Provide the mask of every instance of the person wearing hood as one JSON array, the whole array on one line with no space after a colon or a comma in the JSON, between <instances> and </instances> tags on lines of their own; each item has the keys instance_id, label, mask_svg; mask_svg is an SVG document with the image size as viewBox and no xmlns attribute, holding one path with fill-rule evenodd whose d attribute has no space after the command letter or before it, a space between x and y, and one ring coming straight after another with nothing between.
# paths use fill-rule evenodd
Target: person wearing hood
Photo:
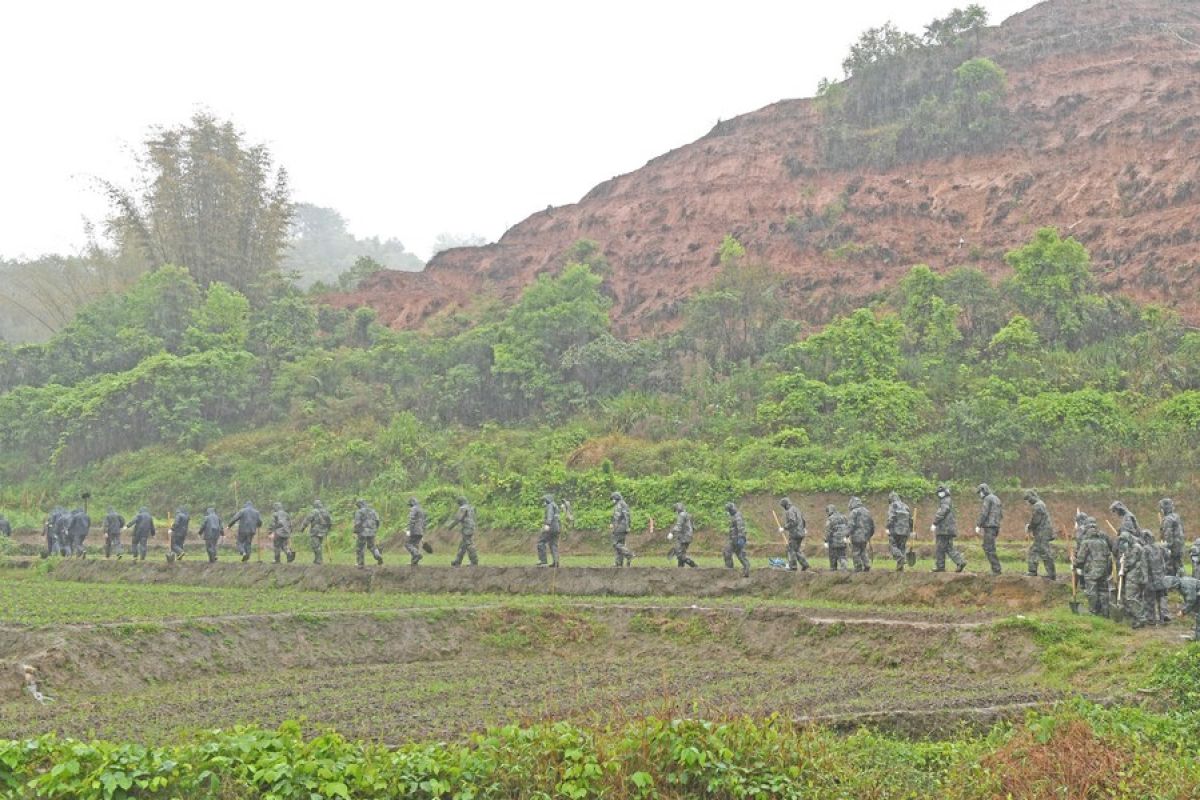
<instances>
[{"instance_id":1,"label":"person wearing hood","mask_svg":"<svg viewBox=\"0 0 1200 800\"><path fill-rule=\"evenodd\" d=\"M1119 537L1121 533L1127 533L1136 540L1139 540L1141 535L1141 529L1136 517L1120 500L1113 502L1110 506L1110 512L1119 518L1119 522L1117 536Z\"/></svg>"},{"instance_id":2,"label":"person wearing hood","mask_svg":"<svg viewBox=\"0 0 1200 800\"><path fill-rule=\"evenodd\" d=\"M273 507L272 518L269 527L269 533L273 543L273 557L274 563L281 563L281 557L286 557L286 563L292 563L295 558L295 552L290 546L290 538L292 534L289 514L285 511L281 502L274 502Z\"/></svg>"},{"instance_id":3,"label":"person wearing hood","mask_svg":"<svg viewBox=\"0 0 1200 800\"><path fill-rule=\"evenodd\" d=\"M956 572L961 572L965 569L966 561L955 545L957 534L956 521L949 489L944 484L937 487L938 507L930 528L931 533L935 535L935 567L932 572L944 572L947 556L956 566Z\"/></svg>"},{"instance_id":4,"label":"person wearing hood","mask_svg":"<svg viewBox=\"0 0 1200 800\"><path fill-rule=\"evenodd\" d=\"M1145 558L1147 579L1144 592L1144 600L1147 610L1147 619L1152 624L1168 624L1170 620L1168 604L1168 595L1167 550L1165 546L1155 542L1151 531L1143 528L1141 542Z\"/></svg>"},{"instance_id":5,"label":"person wearing hood","mask_svg":"<svg viewBox=\"0 0 1200 800\"><path fill-rule=\"evenodd\" d=\"M723 552L723 556L726 568L730 569L734 568L733 559L736 556L742 568L742 577L749 577L750 571L750 563L746 553L747 539L747 530L742 514L733 502L729 502L724 506L729 518L729 540Z\"/></svg>"},{"instance_id":6,"label":"person wearing hood","mask_svg":"<svg viewBox=\"0 0 1200 800\"><path fill-rule=\"evenodd\" d=\"M1160 526L1160 538L1168 550L1167 571L1169 575L1177 577L1184 575L1183 562L1186 540L1180 516L1176 511L1173 501L1169 498L1163 498L1159 504L1161 521Z\"/></svg>"},{"instance_id":7,"label":"person wearing hood","mask_svg":"<svg viewBox=\"0 0 1200 800\"><path fill-rule=\"evenodd\" d=\"M979 484L977 491L981 499L981 508L975 529L975 533L981 536L982 548L989 563L993 575L1000 575L1002 571L1001 563L997 553L997 540L1003 517L1003 510L1001 501L987 484Z\"/></svg>"},{"instance_id":8,"label":"person wearing hood","mask_svg":"<svg viewBox=\"0 0 1200 800\"><path fill-rule=\"evenodd\" d=\"M218 545L220 540L224 535L224 527L221 520L214 507L208 507L198 532L205 545L206 552L209 563L215 563L218 559Z\"/></svg>"},{"instance_id":9,"label":"person wearing hood","mask_svg":"<svg viewBox=\"0 0 1200 800\"><path fill-rule=\"evenodd\" d=\"M376 537L381 524L380 516L367 502L364 498L358 498L356 502L356 509L353 520L353 529L356 536L356 564L359 569L365 569L365 553L369 551L376 560L377 565L383 565L382 555L376 543Z\"/></svg>"},{"instance_id":10,"label":"person wearing hood","mask_svg":"<svg viewBox=\"0 0 1200 800\"><path fill-rule=\"evenodd\" d=\"M237 525L237 550L242 557L242 562L248 562L251 556L253 539L257 532L262 526L263 522L260 514L249 499L244 505L242 509L235 513L228 523L229 530Z\"/></svg>"},{"instance_id":11,"label":"person wearing hood","mask_svg":"<svg viewBox=\"0 0 1200 800\"><path fill-rule=\"evenodd\" d=\"M1025 495L1025 500L1031 507L1031 517L1026 529L1032 540L1027 559L1027 576L1037 577L1039 561L1045 566L1045 579L1054 580L1056 576L1053 548L1051 542L1055 539L1052 523L1046 506L1035 490L1028 490Z\"/></svg>"},{"instance_id":12,"label":"person wearing hood","mask_svg":"<svg viewBox=\"0 0 1200 800\"><path fill-rule=\"evenodd\" d=\"M54 533L57 544L59 554L64 557L68 557L72 555L73 550L72 543L72 537L70 531L70 525L73 513L61 507L55 521Z\"/></svg>"},{"instance_id":13,"label":"person wearing hood","mask_svg":"<svg viewBox=\"0 0 1200 800\"><path fill-rule=\"evenodd\" d=\"M147 507L143 506L134 518L126 527L132 529L131 542L131 549L134 559L146 560L148 539L157 535L153 519Z\"/></svg>"},{"instance_id":14,"label":"person wearing hood","mask_svg":"<svg viewBox=\"0 0 1200 800\"><path fill-rule=\"evenodd\" d=\"M889 496L888 516L886 525L889 539L889 551L896 564L896 571L903 571L907 558L909 541L913 530L913 523L911 510L908 505L904 503L898 493L893 491Z\"/></svg>"},{"instance_id":15,"label":"person wearing hood","mask_svg":"<svg viewBox=\"0 0 1200 800\"><path fill-rule=\"evenodd\" d=\"M875 531L875 524L869 511L858 497L851 497L848 504L852 560L855 573L869 571L871 566L870 541Z\"/></svg>"},{"instance_id":16,"label":"person wearing hood","mask_svg":"<svg viewBox=\"0 0 1200 800\"><path fill-rule=\"evenodd\" d=\"M59 515L63 512L60 507L54 507L44 520L43 531L45 537L46 545L45 558L59 554L60 550L56 533Z\"/></svg>"},{"instance_id":17,"label":"person wearing hood","mask_svg":"<svg viewBox=\"0 0 1200 800\"><path fill-rule=\"evenodd\" d=\"M10 522L6 516L0 513L0 537L11 539L13 530Z\"/></svg>"},{"instance_id":18,"label":"person wearing hood","mask_svg":"<svg viewBox=\"0 0 1200 800\"><path fill-rule=\"evenodd\" d=\"M850 534L850 525L846 517L837 510L835 506L829 504L826 508L825 543L828 553L830 569L837 571L849 571L850 567L847 552Z\"/></svg>"},{"instance_id":19,"label":"person wearing hood","mask_svg":"<svg viewBox=\"0 0 1200 800\"><path fill-rule=\"evenodd\" d=\"M673 507L676 516L672 526L667 536L668 540L674 542L672 552L677 562L677 566L681 568L685 567L696 568L697 564L687 554L688 549L693 540L694 528L691 516L686 510L684 504L677 502Z\"/></svg>"},{"instance_id":20,"label":"person wearing hood","mask_svg":"<svg viewBox=\"0 0 1200 800\"><path fill-rule=\"evenodd\" d=\"M1101 535L1095 520L1085 516L1081 544L1076 550L1073 568L1082 580L1084 591L1088 598L1090 614L1104 616L1108 616L1109 582L1112 570L1113 554L1105 537Z\"/></svg>"},{"instance_id":21,"label":"person wearing hood","mask_svg":"<svg viewBox=\"0 0 1200 800\"><path fill-rule=\"evenodd\" d=\"M803 544L806 537L806 522L798 507L793 504L790 498L784 497L779 502L784 511L784 517L779 532L786 535L788 569L792 571L800 570L807 571L810 566L803 552Z\"/></svg>"},{"instance_id":22,"label":"person wearing hood","mask_svg":"<svg viewBox=\"0 0 1200 800\"><path fill-rule=\"evenodd\" d=\"M426 514L415 497L410 497L407 502L409 509L405 534L405 542L404 546L410 557L410 566L417 566L423 558L422 543L425 532L427 520Z\"/></svg>"},{"instance_id":23,"label":"person wearing hood","mask_svg":"<svg viewBox=\"0 0 1200 800\"><path fill-rule=\"evenodd\" d=\"M1145 627L1147 620L1144 598L1145 591L1148 580L1147 567L1144 555L1144 550L1137 537L1127 531L1122 531L1118 537L1119 570L1118 577L1124 611L1130 618L1134 629Z\"/></svg>"},{"instance_id":24,"label":"person wearing hood","mask_svg":"<svg viewBox=\"0 0 1200 800\"><path fill-rule=\"evenodd\" d=\"M106 560L114 554L119 561L122 557L121 532L127 521L110 505L104 518L103 525L105 537L104 552Z\"/></svg>"},{"instance_id":25,"label":"person wearing hood","mask_svg":"<svg viewBox=\"0 0 1200 800\"><path fill-rule=\"evenodd\" d=\"M543 498L544 511L542 528L537 543L538 567L559 567L558 541L561 530L561 521L559 509L552 494L546 493ZM547 562L547 554L551 557L551 563Z\"/></svg>"},{"instance_id":26,"label":"person wearing hood","mask_svg":"<svg viewBox=\"0 0 1200 800\"><path fill-rule=\"evenodd\" d=\"M68 535L70 539L72 551L77 558L84 558L86 553L85 540L90 531L91 519L84 508L77 508L72 512L68 525Z\"/></svg>"},{"instance_id":27,"label":"person wearing hood","mask_svg":"<svg viewBox=\"0 0 1200 800\"><path fill-rule=\"evenodd\" d=\"M469 565L478 566L478 556L473 540L476 530L476 522L475 511L464 495L457 498L458 510L454 518L447 527L448 531L459 527L461 539L457 554L451 565L455 567L461 566L465 557L469 559Z\"/></svg>"},{"instance_id":28,"label":"person wearing hood","mask_svg":"<svg viewBox=\"0 0 1200 800\"><path fill-rule=\"evenodd\" d=\"M1191 638L1192 642L1200 642L1200 579L1193 577L1180 576L1176 578L1169 579L1172 587L1178 589L1183 605L1183 614L1194 614L1196 618L1194 629Z\"/></svg>"},{"instance_id":29,"label":"person wearing hood","mask_svg":"<svg viewBox=\"0 0 1200 800\"><path fill-rule=\"evenodd\" d=\"M190 515L186 507L180 507L176 512L173 522L169 530L169 541L170 551L166 557L168 562L179 561L183 560L185 554L184 545L189 531L190 521Z\"/></svg>"},{"instance_id":30,"label":"person wearing hood","mask_svg":"<svg viewBox=\"0 0 1200 800\"><path fill-rule=\"evenodd\" d=\"M332 528L332 517L319 498L314 503L314 507L305 518L300 528L300 532L309 531L310 539L310 544L314 554L314 564L322 564L324 543Z\"/></svg>"},{"instance_id":31,"label":"person wearing hood","mask_svg":"<svg viewBox=\"0 0 1200 800\"><path fill-rule=\"evenodd\" d=\"M611 527L611 538L615 555L615 567L630 566L635 554L626 546L626 540L631 528L631 510L620 492L614 492L609 496L613 504Z\"/></svg>"}]
</instances>

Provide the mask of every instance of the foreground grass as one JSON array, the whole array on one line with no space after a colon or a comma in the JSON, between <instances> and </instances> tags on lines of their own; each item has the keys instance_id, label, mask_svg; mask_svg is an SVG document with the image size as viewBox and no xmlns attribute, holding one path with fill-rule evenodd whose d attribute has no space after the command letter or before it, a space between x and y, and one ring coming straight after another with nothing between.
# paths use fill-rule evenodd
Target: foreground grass
<instances>
[{"instance_id":1,"label":"foreground grass","mask_svg":"<svg viewBox=\"0 0 1200 800\"><path fill-rule=\"evenodd\" d=\"M124 800L131 797L254 798L557 798L871 798L882 800L938 796L950 800L993 798L1192 798L1200 781L1200 761L1193 757L1200 721L1195 715L1160 716L1126 709L1113 711L1075 702L1047 714L1031 714L1023 723L937 741L912 741L862 731L846 736L777 719L714 722L680 719L617 720L596 729L562 723L493 729L462 744L416 743L395 749L348 741L331 732L306 740L295 722L271 731L253 727L211 732L183 745L156 748L44 738L0 743L0 788L8 797Z\"/></svg>"}]
</instances>

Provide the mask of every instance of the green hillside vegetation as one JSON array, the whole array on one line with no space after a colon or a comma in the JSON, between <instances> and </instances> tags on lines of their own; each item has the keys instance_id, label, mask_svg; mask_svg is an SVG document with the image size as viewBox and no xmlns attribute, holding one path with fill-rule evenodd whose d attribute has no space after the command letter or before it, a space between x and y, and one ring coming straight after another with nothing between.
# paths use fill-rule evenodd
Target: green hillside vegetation
<instances>
[{"instance_id":1,"label":"green hillside vegetation","mask_svg":"<svg viewBox=\"0 0 1200 800\"><path fill-rule=\"evenodd\" d=\"M613 337L598 248L583 241L557 274L542 276L511 305L483 299L471 312L438 319L423 332L394 332L377 324L371 309L338 310L286 287L255 303L220 281L202 287L187 270L169 265L146 275L130 291L97 300L45 345L0 346L0 503L34 518L45 504L88 488L123 507L228 504L238 497L299 507L318 495L343 508L359 493L397 507L409 491L427 499L434 517L450 511L453 495L464 490L478 505L484 527L528 529L540 519L539 496L548 489L575 500L582 528L606 523L606 495L615 488L633 498L640 521L684 498L708 525L726 499L758 492L927 492L941 479L1006 486L1178 488L1200 459L1200 338L1169 311L1094 292L1086 249L1046 228L1007 255L1011 273L998 284L966 266L941 274L917 265L890 295L812 331L787 318L779 276L750 264L732 237L721 247L722 274L688 304L680 333L633 341Z\"/></svg>"}]
</instances>

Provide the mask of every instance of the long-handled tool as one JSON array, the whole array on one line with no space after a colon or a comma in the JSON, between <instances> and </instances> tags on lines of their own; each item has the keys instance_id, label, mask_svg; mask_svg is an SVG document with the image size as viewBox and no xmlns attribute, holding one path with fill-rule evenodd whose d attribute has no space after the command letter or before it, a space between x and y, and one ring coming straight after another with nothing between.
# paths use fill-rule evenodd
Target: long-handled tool
<instances>
[{"instance_id":1,"label":"long-handled tool","mask_svg":"<svg viewBox=\"0 0 1200 800\"><path fill-rule=\"evenodd\" d=\"M1074 545L1069 547L1069 565L1071 570L1072 582L1072 597L1069 603L1072 613L1078 615L1080 612L1079 603L1077 595L1078 589L1078 576L1076 568L1074 564Z\"/></svg>"},{"instance_id":2,"label":"long-handled tool","mask_svg":"<svg viewBox=\"0 0 1200 800\"><path fill-rule=\"evenodd\" d=\"M911 517L912 521L911 526L911 530L906 543L907 545L905 556L907 564L910 568L915 566L917 559L917 555L915 549L915 543L917 527L915 511Z\"/></svg>"},{"instance_id":3,"label":"long-handled tool","mask_svg":"<svg viewBox=\"0 0 1200 800\"><path fill-rule=\"evenodd\" d=\"M774 509L771 509L772 516L775 522L778 529L782 529L782 525ZM781 534L781 538L784 544L786 549L789 545L787 538L785 534Z\"/></svg>"}]
</instances>

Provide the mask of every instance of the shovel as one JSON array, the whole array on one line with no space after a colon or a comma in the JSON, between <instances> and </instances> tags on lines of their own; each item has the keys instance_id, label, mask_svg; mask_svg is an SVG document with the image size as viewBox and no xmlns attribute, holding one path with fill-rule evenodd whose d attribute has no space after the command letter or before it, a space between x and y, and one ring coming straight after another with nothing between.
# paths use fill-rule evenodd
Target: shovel
<instances>
[{"instance_id":1,"label":"shovel","mask_svg":"<svg viewBox=\"0 0 1200 800\"><path fill-rule=\"evenodd\" d=\"M1076 615L1080 615L1080 605L1077 594L1078 590L1078 571L1075 567L1074 551L1072 547L1069 557L1069 562L1071 566L1072 584L1072 595L1069 604L1072 613Z\"/></svg>"}]
</instances>

